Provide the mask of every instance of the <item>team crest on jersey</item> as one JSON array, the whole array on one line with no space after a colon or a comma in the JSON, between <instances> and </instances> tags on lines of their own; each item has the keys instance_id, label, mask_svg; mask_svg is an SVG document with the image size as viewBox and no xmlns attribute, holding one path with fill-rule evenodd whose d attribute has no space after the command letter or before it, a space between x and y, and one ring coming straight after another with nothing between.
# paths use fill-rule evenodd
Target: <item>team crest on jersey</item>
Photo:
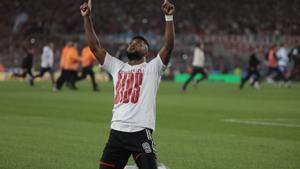
<instances>
[{"instance_id":1,"label":"team crest on jersey","mask_svg":"<svg viewBox=\"0 0 300 169\"><path fill-rule=\"evenodd\" d=\"M142 145L143 149L144 149L145 153L151 153L152 151L150 144L148 142L144 142Z\"/></svg>"}]
</instances>

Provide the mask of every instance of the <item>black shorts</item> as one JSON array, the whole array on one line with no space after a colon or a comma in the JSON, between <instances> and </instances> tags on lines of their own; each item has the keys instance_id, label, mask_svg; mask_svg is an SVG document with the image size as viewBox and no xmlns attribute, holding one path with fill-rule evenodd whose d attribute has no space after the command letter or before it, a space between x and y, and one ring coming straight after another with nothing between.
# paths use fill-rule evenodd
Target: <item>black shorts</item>
<instances>
[{"instance_id":1,"label":"black shorts","mask_svg":"<svg viewBox=\"0 0 300 169\"><path fill-rule=\"evenodd\" d=\"M89 74L90 74L94 73L93 68L93 66L87 66L89 67L84 67L82 71L82 73Z\"/></svg>"},{"instance_id":2,"label":"black shorts","mask_svg":"<svg viewBox=\"0 0 300 169\"><path fill-rule=\"evenodd\" d=\"M206 71L203 67L193 66L193 70L192 74L197 74L198 73L202 74L204 78L207 78L207 75Z\"/></svg>"},{"instance_id":3,"label":"black shorts","mask_svg":"<svg viewBox=\"0 0 300 169\"><path fill-rule=\"evenodd\" d=\"M50 74L53 73L53 69L50 67L42 67L40 70L40 75L42 76L45 74L43 73L49 72Z\"/></svg>"},{"instance_id":4,"label":"black shorts","mask_svg":"<svg viewBox=\"0 0 300 169\"><path fill-rule=\"evenodd\" d=\"M157 169L156 158L156 152L155 145L152 139L152 131L149 129L145 129L137 132L128 133L130 132L124 132L113 130L111 130L109 138L100 161L100 169L123 169L126 165L131 154L132 155L136 163L140 169Z\"/></svg>"},{"instance_id":5,"label":"black shorts","mask_svg":"<svg viewBox=\"0 0 300 169\"><path fill-rule=\"evenodd\" d=\"M272 74L273 73L279 73L279 71L277 67L268 67L268 71L267 74L268 76Z\"/></svg>"}]
</instances>

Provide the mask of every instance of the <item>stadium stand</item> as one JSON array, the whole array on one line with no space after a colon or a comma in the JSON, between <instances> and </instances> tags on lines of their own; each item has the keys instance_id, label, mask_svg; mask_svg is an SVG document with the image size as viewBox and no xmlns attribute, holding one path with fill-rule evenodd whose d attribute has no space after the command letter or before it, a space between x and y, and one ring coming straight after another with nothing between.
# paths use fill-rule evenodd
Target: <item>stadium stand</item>
<instances>
[{"instance_id":1,"label":"stadium stand","mask_svg":"<svg viewBox=\"0 0 300 169\"><path fill-rule=\"evenodd\" d=\"M221 1L215 0L206 1L202 0L176 0L176 31L177 35L176 44L176 48L172 62L175 68L171 68L172 72L182 72L186 71L191 61L192 44L200 38L207 44L206 52L210 57L210 69L218 69L222 72L227 72L227 70L231 70L236 66L242 66L243 61L245 61L244 56L254 52L259 52L261 58L267 48L273 43L285 42L291 47L299 42L300 32L300 1L296 0L285 1L271 0L225 0ZM79 9L81 1L35 0L9 0L11 1L0 1L1 14L0 19L0 63L7 67L14 67L18 66L22 56L22 49L30 40L39 49L48 41L54 41L57 48L57 57L66 40L73 40L78 41L80 45L83 43L83 27ZM132 34L139 33L147 36L150 40L153 52L156 52L161 43L163 28L164 21L160 9L160 1L128 0L117 1L105 0L101 0L93 4L93 12L96 30L98 35L103 37L102 41L105 47L113 53L117 50L119 45L130 38ZM39 66L39 57L36 57L34 65Z\"/></svg>"}]
</instances>

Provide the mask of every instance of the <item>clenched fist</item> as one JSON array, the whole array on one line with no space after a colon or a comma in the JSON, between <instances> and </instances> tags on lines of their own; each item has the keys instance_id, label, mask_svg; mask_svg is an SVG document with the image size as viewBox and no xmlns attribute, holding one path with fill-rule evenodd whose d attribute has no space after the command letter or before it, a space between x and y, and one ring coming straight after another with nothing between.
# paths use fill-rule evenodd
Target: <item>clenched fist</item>
<instances>
[{"instance_id":1,"label":"clenched fist","mask_svg":"<svg viewBox=\"0 0 300 169\"><path fill-rule=\"evenodd\" d=\"M175 10L175 6L167 0L164 0L164 3L163 3L161 8L165 15L173 15Z\"/></svg>"},{"instance_id":2,"label":"clenched fist","mask_svg":"<svg viewBox=\"0 0 300 169\"><path fill-rule=\"evenodd\" d=\"M90 16L91 10L88 4L88 3L85 2L80 6L81 14L83 17L88 16Z\"/></svg>"}]
</instances>

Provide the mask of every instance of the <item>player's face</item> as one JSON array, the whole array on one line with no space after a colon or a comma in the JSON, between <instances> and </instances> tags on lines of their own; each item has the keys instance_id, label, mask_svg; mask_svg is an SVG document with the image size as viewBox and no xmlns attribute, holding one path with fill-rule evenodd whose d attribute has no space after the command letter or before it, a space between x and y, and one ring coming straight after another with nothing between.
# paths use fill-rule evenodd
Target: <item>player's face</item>
<instances>
[{"instance_id":1,"label":"player's face","mask_svg":"<svg viewBox=\"0 0 300 169\"><path fill-rule=\"evenodd\" d=\"M139 52L144 53L148 51L148 50L147 46L143 40L137 39L135 39L131 41L128 45L127 52L133 53L134 52Z\"/></svg>"},{"instance_id":2,"label":"player's face","mask_svg":"<svg viewBox=\"0 0 300 169\"><path fill-rule=\"evenodd\" d=\"M135 39L133 40L129 43L126 52L127 50L127 55L130 61L131 60L138 60L145 56L148 52L148 48L146 43L142 40L138 39Z\"/></svg>"}]
</instances>

